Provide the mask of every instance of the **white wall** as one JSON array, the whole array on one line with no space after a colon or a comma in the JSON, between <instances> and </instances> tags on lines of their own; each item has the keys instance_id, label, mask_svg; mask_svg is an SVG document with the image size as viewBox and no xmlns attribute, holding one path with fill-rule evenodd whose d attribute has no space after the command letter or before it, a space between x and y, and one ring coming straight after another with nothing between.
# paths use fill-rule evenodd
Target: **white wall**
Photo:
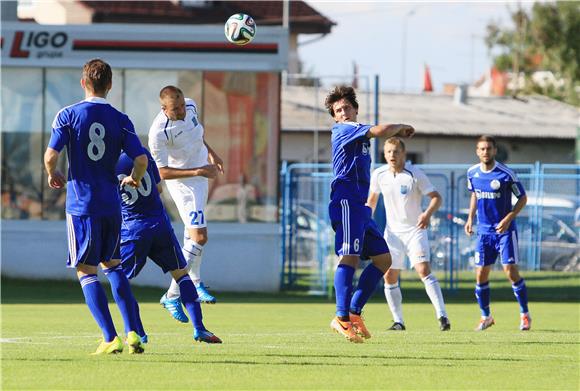
<instances>
[{"instance_id":1,"label":"white wall","mask_svg":"<svg viewBox=\"0 0 580 391\"><path fill-rule=\"evenodd\" d=\"M256 223L241 224L235 223L210 223L208 227L209 240L204 250L202 273L204 281L214 291L275 292L279 290L281 270L280 253L280 229L278 224ZM1 272L3 276L36 279L77 279L74 270L66 268L67 246L66 225L63 221L2 220L1 245ZM160 268L150 260L140 274L131 282L137 285L167 287L171 277L162 273ZM183 224L174 224L176 235L181 240L183 229Z\"/></svg>"}]
</instances>

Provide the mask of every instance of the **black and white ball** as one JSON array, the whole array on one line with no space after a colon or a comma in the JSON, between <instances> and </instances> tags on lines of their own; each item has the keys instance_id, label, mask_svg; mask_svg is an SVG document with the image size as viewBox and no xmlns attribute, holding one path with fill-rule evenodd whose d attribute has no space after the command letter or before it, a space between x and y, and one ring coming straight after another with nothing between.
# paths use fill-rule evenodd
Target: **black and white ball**
<instances>
[{"instance_id":1,"label":"black and white ball","mask_svg":"<svg viewBox=\"0 0 580 391\"><path fill-rule=\"evenodd\" d=\"M229 17L225 24L225 35L228 41L237 45L245 45L249 43L254 39L256 32L256 24L252 17L243 13L238 13Z\"/></svg>"}]
</instances>

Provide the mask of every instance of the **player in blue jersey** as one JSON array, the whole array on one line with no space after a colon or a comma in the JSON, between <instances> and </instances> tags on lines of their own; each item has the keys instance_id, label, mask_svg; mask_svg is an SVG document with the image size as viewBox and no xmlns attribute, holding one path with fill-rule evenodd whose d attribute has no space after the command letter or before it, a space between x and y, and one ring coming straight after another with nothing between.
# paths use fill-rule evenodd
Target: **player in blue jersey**
<instances>
[{"instance_id":1,"label":"player in blue jersey","mask_svg":"<svg viewBox=\"0 0 580 391\"><path fill-rule=\"evenodd\" d=\"M331 322L331 328L351 342L359 343L371 336L364 324L361 314L363 308L383 276L391 265L391 259L387 245L381 233L371 217L371 208L365 205L369 191L371 159L370 150L370 138L399 136L408 138L414 134L413 126L400 124L378 125L365 125L357 123L358 105L354 88L345 86L336 86L326 98L325 105L329 113L336 122L332 129L332 157L334 178L331 185L331 198L329 206L330 219L335 233L335 252L340 258L335 274L334 283L336 298L336 316ZM353 276L360 259L370 258L372 262L363 271L359 279L358 285L351 297Z\"/></svg>"},{"instance_id":2,"label":"player in blue jersey","mask_svg":"<svg viewBox=\"0 0 580 391\"><path fill-rule=\"evenodd\" d=\"M147 168L147 159L132 123L128 117L111 106L105 99L112 86L112 71L107 63L99 59L92 59L84 65L80 84L85 92L85 100L60 110L54 119L51 137L44 156L44 162L48 177L49 187L57 189L67 187L66 212L69 252L67 266L76 269L86 302L93 316L103 333L103 340L94 354L118 353L123 350L123 343L117 335L109 309L106 295L97 277L97 266L100 264L111 285L113 295L122 315L130 353L141 353L143 349L137 331L137 320L133 296L127 279L121 268L119 257L119 236L121 221L118 181L114 170L122 150L135 160L131 174L123 179L123 185L137 187ZM59 154L66 145L69 167L67 180L57 168Z\"/></svg>"},{"instance_id":3,"label":"player in blue jersey","mask_svg":"<svg viewBox=\"0 0 580 391\"><path fill-rule=\"evenodd\" d=\"M531 320L528 309L527 289L524 280L519 273L517 263L519 261L517 232L515 218L526 204L527 198L524 188L513 171L503 164L496 161L497 147L496 140L490 136L482 136L477 140L476 153L480 162L469 169L467 173L468 189L472 192L468 217L465 226L465 232L470 236L473 232L474 217L477 211L477 219L478 231L475 257L476 271L476 284L475 295L481 310L482 316L476 330L481 331L490 327L495 323L490 311L490 297L489 274L492 266L500 254L503 269L512 285L514 294L520 306L520 330L530 330ZM512 209L512 194L518 199Z\"/></svg>"},{"instance_id":4,"label":"player in blue jersey","mask_svg":"<svg viewBox=\"0 0 580 391\"><path fill-rule=\"evenodd\" d=\"M194 326L194 339L201 342L214 343L222 343L220 339L204 327L202 320L202 313L196 289L188 273L187 264L161 200L160 195L162 188L160 183L161 179L155 162L149 152L145 150L149 161L147 170L138 188L127 186L121 186L121 206L123 223L121 231L121 251L122 266L126 276L131 279L137 276L145 264L148 256L162 269L164 273L169 271L178 285L181 299L191 318ZM131 172L134 161L124 152L120 157L116 170L118 178L122 182ZM148 340L139 317L138 306L136 302L138 322L138 333L144 343Z\"/></svg>"}]
</instances>

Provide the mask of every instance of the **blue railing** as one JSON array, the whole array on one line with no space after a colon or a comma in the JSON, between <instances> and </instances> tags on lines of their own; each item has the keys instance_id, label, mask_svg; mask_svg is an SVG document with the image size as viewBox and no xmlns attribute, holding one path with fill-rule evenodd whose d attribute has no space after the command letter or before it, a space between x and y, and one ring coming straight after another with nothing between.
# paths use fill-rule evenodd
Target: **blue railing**
<instances>
[{"instance_id":1,"label":"blue railing","mask_svg":"<svg viewBox=\"0 0 580 391\"><path fill-rule=\"evenodd\" d=\"M334 238L328 217L327 208L332 177L332 167L328 164L283 164L281 171L281 253L282 271L281 282L283 288L295 286L304 278L312 293L330 293L329 279L336 261L333 242ZM580 165L568 164L513 164L509 167L514 170L528 193L528 204L517 220L521 253L526 255L520 263L521 268L530 270L551 269L573 270L577 266L580 249L578 242L578 216L573 216L580 207ZM465 172L471 165L443 164L417 165L426 173L445 200L439 212L431 221L430 236L433 269L444 273L443 286L450 290L456 290L459 271L473 268L474 240L462 233L471 194L467 191ZM379 226L385 227L384 208L378 207L374 217Z\"/></svg>"}]
</instances>

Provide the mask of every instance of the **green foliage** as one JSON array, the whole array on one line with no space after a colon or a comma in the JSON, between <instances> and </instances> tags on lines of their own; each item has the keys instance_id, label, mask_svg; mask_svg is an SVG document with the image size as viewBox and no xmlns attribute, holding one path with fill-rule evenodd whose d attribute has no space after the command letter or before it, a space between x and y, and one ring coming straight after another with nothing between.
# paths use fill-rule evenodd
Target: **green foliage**
<instances>
[{"instance_id":1,"label":"green foliage","mask_svg":"<svg viewBox=\"0 0 580 391\"><path fill-rule=\"evenodd\" d=\"M532 84L530 77L533 72L538 70L551 71L557 79L564 79L564 87L549 86L544 88L532 85L524 93L540 92L557 99L576 105L580 104L579 92L580 84L580 2L570 1L555 2L535 3L530 14L520 9L513 12L511 20L512 25L508 27L502 27L496 22L491 22L487 27L485 42L489 49L498 49L499 53L494 57L494 64L501 70L510 70L514 72L523 72L526 77L526 84Z\"/></svg>"},{"instance_id":2,"label":"green foliage","mask_svg":"<svg viewBox=\"0 0 580 391\"><path fill-rule=\"evenodd\" d=\"M438 330L433 311L421 283L408 274L402 286L407 327L406 332L387 332L391 317L384 299L378 292L365 310L366 324L374 336L363 344L352 344L331 332L328 326L334 311L333 302L323 299L295 295L219 294L219 304L203 307L205 324L225 341L222 346L192 343L191 324L176 323L157 303L161 289L137 288L134 293L141 303L141 314L150 340L143 355L130 355L125 352L116 356L97 357L87 354L97 348L99 333L82 298L78 284L51 282L2 280L2 389L129 389L133 390L216 389L426 389L520 389L579 390L578 368L579 314L577 273L526 273L534 319L533 331L518 332L518 308L508 283L502 273L494 273L492 283L492 311L497 324L481 334L473 331L480 315L473 296L473 273L460 276L460 292L454 296L448 295L448 310L452 325L452 331L443 333ZM122 331L122 321L112 301L111 310L118 330ZM566 303L554 301L567 290L576 298Z\"/></svg>"}]
</instances>

